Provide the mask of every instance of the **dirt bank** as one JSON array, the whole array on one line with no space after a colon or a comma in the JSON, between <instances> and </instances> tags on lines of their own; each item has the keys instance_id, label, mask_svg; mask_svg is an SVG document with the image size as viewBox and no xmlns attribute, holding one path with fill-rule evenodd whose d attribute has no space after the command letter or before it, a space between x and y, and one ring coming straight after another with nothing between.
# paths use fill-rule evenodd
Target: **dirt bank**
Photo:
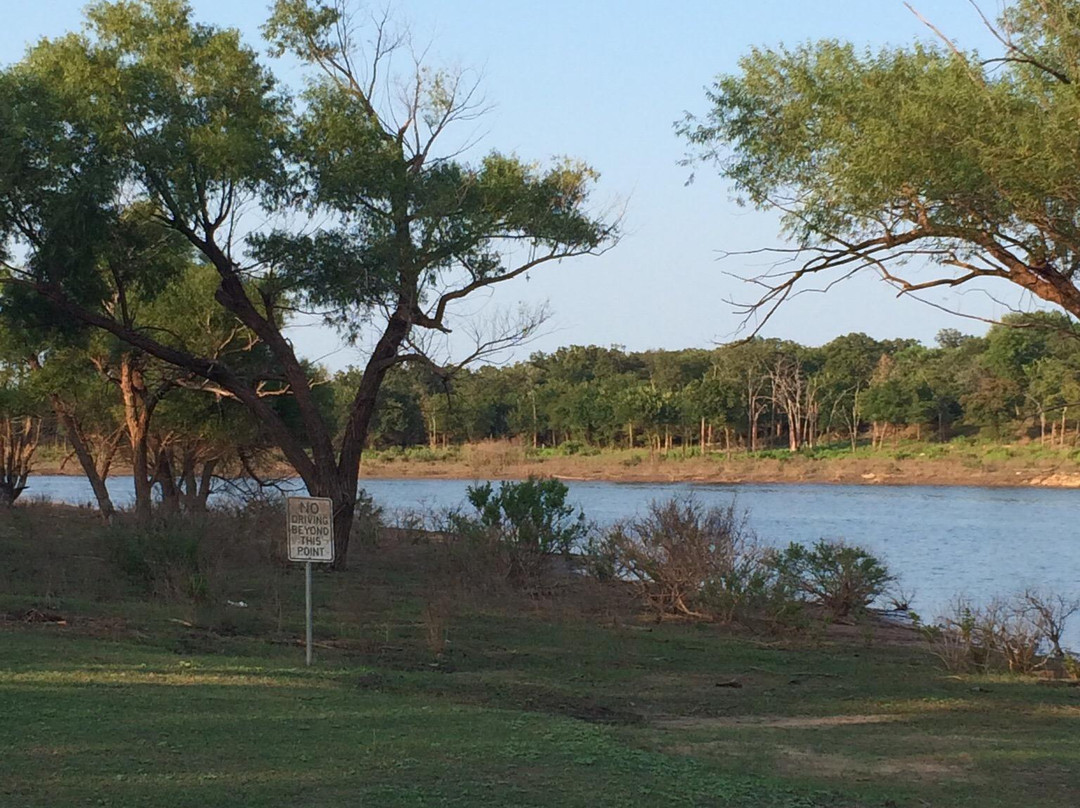
<instances>
[{"instance_id":1,"label":"dirt bank","mask_svg":"<svg viewBox=\"0 0 1080 808\"><path fill-rule=\"evenodd\" d=\"M615 451L588 456L531 456L518 446L497 444L467 445L449 456L427 459L384 453L367 454L362 462L361 478L521 479L530 475L555 476L563 479L621 482L688 482L730 484L779 484L818 483L884 485L955 485L970 486L1080 488L1080 464L1067 455L1040 457L1019 449L1014 456L994 457L994 450L966 453L955 451L945 456L932 457L913 452L901 457L867 453L823 458L799 455L762 457L718 453L704 457L682 457L678 453L649 455L644 452ZM77 463L44 460L35 465L34 475L81 475ZM290 469L285 465L267 472L274 476L291 475ZM112 476L130 475L130 468L115 467ZM1009 454L1005 448L995 454Z\"/></svg>"},{"instance_id":2,"label":"dirt bank","mask_svg":"<svg viewBox=\"0 0 1080 808\"><path fill-rule=\"evenodd\" d=\"M749 483L815 483L889 485L941 485L1080 488L1080 465L1055 458L1037 460L1021 457L992 460L963 457L841 457L820 459L798 455L766 458L714 455L705 458L617 453L583 456L529 458L520 453L470 450L467 446L459 458L437 460L391 459L384 457L364 460L361 476L390 478L513 479L536 475L553 476L569 480L591 480L619 482L689 482L730 484Z\"/></svg>"}]
</instances>

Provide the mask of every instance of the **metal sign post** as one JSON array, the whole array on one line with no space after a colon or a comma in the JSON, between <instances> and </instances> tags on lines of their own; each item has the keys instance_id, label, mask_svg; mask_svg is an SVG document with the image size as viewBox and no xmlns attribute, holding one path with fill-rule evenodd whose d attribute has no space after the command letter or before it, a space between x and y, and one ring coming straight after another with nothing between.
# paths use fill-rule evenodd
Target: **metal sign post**
<instances>
[{"instance_id":1,"label":"metal sign post","mask_svg":"<svg viewBox=\"0 0 1080 808\"><path fill-rule=\"evenodd\" d=\"M308 561L305 564L306 599L306 665L310 666L312 662L313 621L312 614L312 562Z\"/></svg>"},{"instance_id":2,"label":"metal sign post","mask_svg":"<svg viewBox=\"0 0 1080 808\"><path fill-rule=\"evenodd\" d=\"M309 667L312 662L313 625L312 620L312 563L332 563L334 559L333 524L333 504L331 498L287 497L287 532L288 560L305 563L306 614L306 663Z\"/></svg>"}]
</instances>

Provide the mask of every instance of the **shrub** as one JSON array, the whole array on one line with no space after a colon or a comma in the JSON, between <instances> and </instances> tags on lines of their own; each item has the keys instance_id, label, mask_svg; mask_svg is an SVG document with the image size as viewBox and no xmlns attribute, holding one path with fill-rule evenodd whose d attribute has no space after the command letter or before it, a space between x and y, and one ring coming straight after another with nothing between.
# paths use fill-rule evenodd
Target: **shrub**
<instances>
[{"instance_id":1,"label":"shrub","mask_svg":"<svg viewBox=\"0 0 1080 808\"><path fill-rule=\"evenodd\" d=\"M1058 596L1029 591L1008 599L995 599L984 605L977 606L964 599L954 601L948 614L939 618L939 625L926 632L932 649L948 670L957 672L1003 670L1017 673L1029 673L1042 667L1052 658L1067 660L1068 656L1061 647L1060 642L1067 619L1080 608L1080 604Z\"/></svg>"},{"instance_id":2,"label":"shrub","mask_svg":"<svg viewBox=\"0 0 1080 808\"><path fill-rule=\"evenodd\" d=\"M746 526L746 516L737 512L734 504L721 508L705 508L691 498L674 498L667 501L651 503L645 516L618 524L611 529L597 548L598 566L610 575L633 582L647 606L659 615L670 614L730 622L745 604L765 587L765 579L754 537Z\"/></svg>"},{"instance_id":3,"label":"shrub","mask_svg":"<svg viewBox=\"0 0 1080 808\"><path fill-rule=\"evenodd\" d=\"M128 580L147 593L173 599L187 599L197 603L206 601L210 597L212 584L216 579L217 559L206 538L206 523L202 520L173 518L159 521L148 527L123 524L115 526L107 532L106 539L111 559Z\"/></svg>"},{"instance_id":4,"label":"shrub","mask_svg":"<svg viewBox=\"0 0 1080 808\"><path fill-rule=\"evenodd\" d=\"M775 577L775 586L781 594L789 599L811 603L827 609L832 616L840 618L863 612L875 599L884 594L888 584L894 580L881 561L862 548L837 541L818 540L810 549L799 543L791 543L785 550L771 552L767 558L767 565Z\"/></svg>"},{"instance_id":5,"label":"shrub","mask_svg":"<svg viewBox=\"0 0 1080 808\"><path fill-rule=\"evenodd\" d=\"M472 542L480 541L491 545L490 549L504 558L508 576L517 579L529 579L547 565L548 557L557 554L567 554L584 540L588 532L584 514L579 511L575 516L573 507L565 503L570 489L558 479L531 477L521 482L502 482L497 492L489 482L467 487L467 499L476 511L475 517L454 511L448 518L449 531Z\"/></svg>"},{"instance_id":6,"label":"shrub","mask_svg":"<svg viewBox=\"0 0 1080 808\"><path fill-rule=\"evenodd\" d=\"M1049 647L1045 650L1059 659L1067 656L1061 645L1061 639L1064 633L1066 621L1074 614L1080 611L1080 599L1069 599L1059 594L1043 592L1028 589L1019 597L1018 607L1034 624L1041 637Z\"/></svg>"}]
</instances>

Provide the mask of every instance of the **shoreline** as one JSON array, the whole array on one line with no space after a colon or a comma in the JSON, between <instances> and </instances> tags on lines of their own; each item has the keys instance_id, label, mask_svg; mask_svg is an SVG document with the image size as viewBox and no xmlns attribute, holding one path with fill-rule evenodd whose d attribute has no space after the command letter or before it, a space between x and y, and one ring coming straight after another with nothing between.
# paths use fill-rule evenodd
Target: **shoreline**
<instances>
[{"instance_id":1,"label":"shoreline","mask_svg":"<svg viewBox=\"0 0 1080 808\"><path fill-rule=\"evenodd\" d=\"M361 462L360 479L412 479L501 480L522 479L532 476L554 477L569 482L654 483L689 483L727 485L857 485L1080 489L1080 463L1049 459L1037 462L1015 457L1005 461L984 460L976 464L972 459L907 457L902 459L872 456L817 458L795 455L783 457L657 457L645 459L613 453L590 456L539 457L508 456L466 449L458 459L388 459L379 455ZM82 477L81 470L69 464L42 462L31 472L31 484L34 476ZM294 476L291 468L284 466L269 470L271 474ZM130 468L117 467L111 477L130 476Z\"/></svg>"},{"instance_id":2,"label":"shoreline","mask_svg":"<svg viewBox=\"0 0 1080 808\"><path fill-rule=\"evenodd\" d=\"M500 463L480 463L464 461L367 461L362 464L360 479L522 479L531 475L554 477L569 482L656 483L688 483L730 485L794 485L807 484L830 485L941 486L1011 488L1080 488L1080 466L1073 464L1006 464L991 467L965 468L953 460L901 460L851 458L816 460L797 456L781 459L741 458L727 461L710 458L694 458L644 462L627 467L611 457L599 456L591 458L570 457Z\"/></svg>"}]
</instances>

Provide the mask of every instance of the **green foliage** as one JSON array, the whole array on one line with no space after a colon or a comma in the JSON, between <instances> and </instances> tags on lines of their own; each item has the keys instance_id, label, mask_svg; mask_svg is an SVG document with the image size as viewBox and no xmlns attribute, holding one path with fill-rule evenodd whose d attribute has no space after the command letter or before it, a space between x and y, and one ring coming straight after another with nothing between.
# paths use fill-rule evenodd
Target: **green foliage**
<instances>
[{"instance_id":1,"label":"green foliage","mask_svg":"<svg viewBox=\"0 0 1080 808\"><path fill-rule=\"evenodd\" d=\"M467 488L467 499L476 510L478 524L487 530L497 532L500 542L527 551L545 555L570 553L588 533L584 514L579 511L575 517L573 506L566 504L569 488L558 479L531 477L521 482L503 481L496 492L490 481Z\"/></svg>"},{"instance_id":2,"label":"green foliage","mask_svg":"<svg viewBox=\"0 0 1080 808\"><path fill-rule=\"evenodd\" d=\"M214 577L213 564L205 525L199 521L175 518L155 521L151 526L117 525L108 531L106 538L111 560L123 577L145 593L168 598L180 598L202 603L210 596Z\"/></svg>"},{"instance_id":3,"label":"green foliage","mask_svg":"<svg viewBox=\"0 0 1080 808\"><path fill-rule=\"evenodd\" d=\"M810 548L798 543L792 543L786 549L769 554L767 564L775 578L776 589L793 599L805 601L822 607L835 617L846 617L861 613L886 591L888 584L894 580L881 561L862 548L834 541L819 540Z\"/></svg>"},{"instance_id":4,"label":"green foliage","mask_svg":"<svg viewBox=\"0 0 1080 808\"><path fill-rule=\"evenodd\" d=\"M781 212L784 234L808 253L789 283L776 287L760 302L769 305L787 297L792 285L809 274L842 276L854 266L884 273L903 292L968 282L980 278L1005 279L1079 317L1080 295L1075 276L1080 240L1080 181L1074 169L1078 149L1072 133L1080 113L1075 29L1080 10L1076 0L1021 0L1007 5L998 26L1002 52L992 55L921 43L873 51L832 39L788 48L756 48L741 58L738 73L719 77L708 92L709 109L703 117L685 119L679 127L700 160L714 162L747 203ZM929 267L921 278L909 273L915 255L924 256Z\"/></svg>"}]
</instances>

